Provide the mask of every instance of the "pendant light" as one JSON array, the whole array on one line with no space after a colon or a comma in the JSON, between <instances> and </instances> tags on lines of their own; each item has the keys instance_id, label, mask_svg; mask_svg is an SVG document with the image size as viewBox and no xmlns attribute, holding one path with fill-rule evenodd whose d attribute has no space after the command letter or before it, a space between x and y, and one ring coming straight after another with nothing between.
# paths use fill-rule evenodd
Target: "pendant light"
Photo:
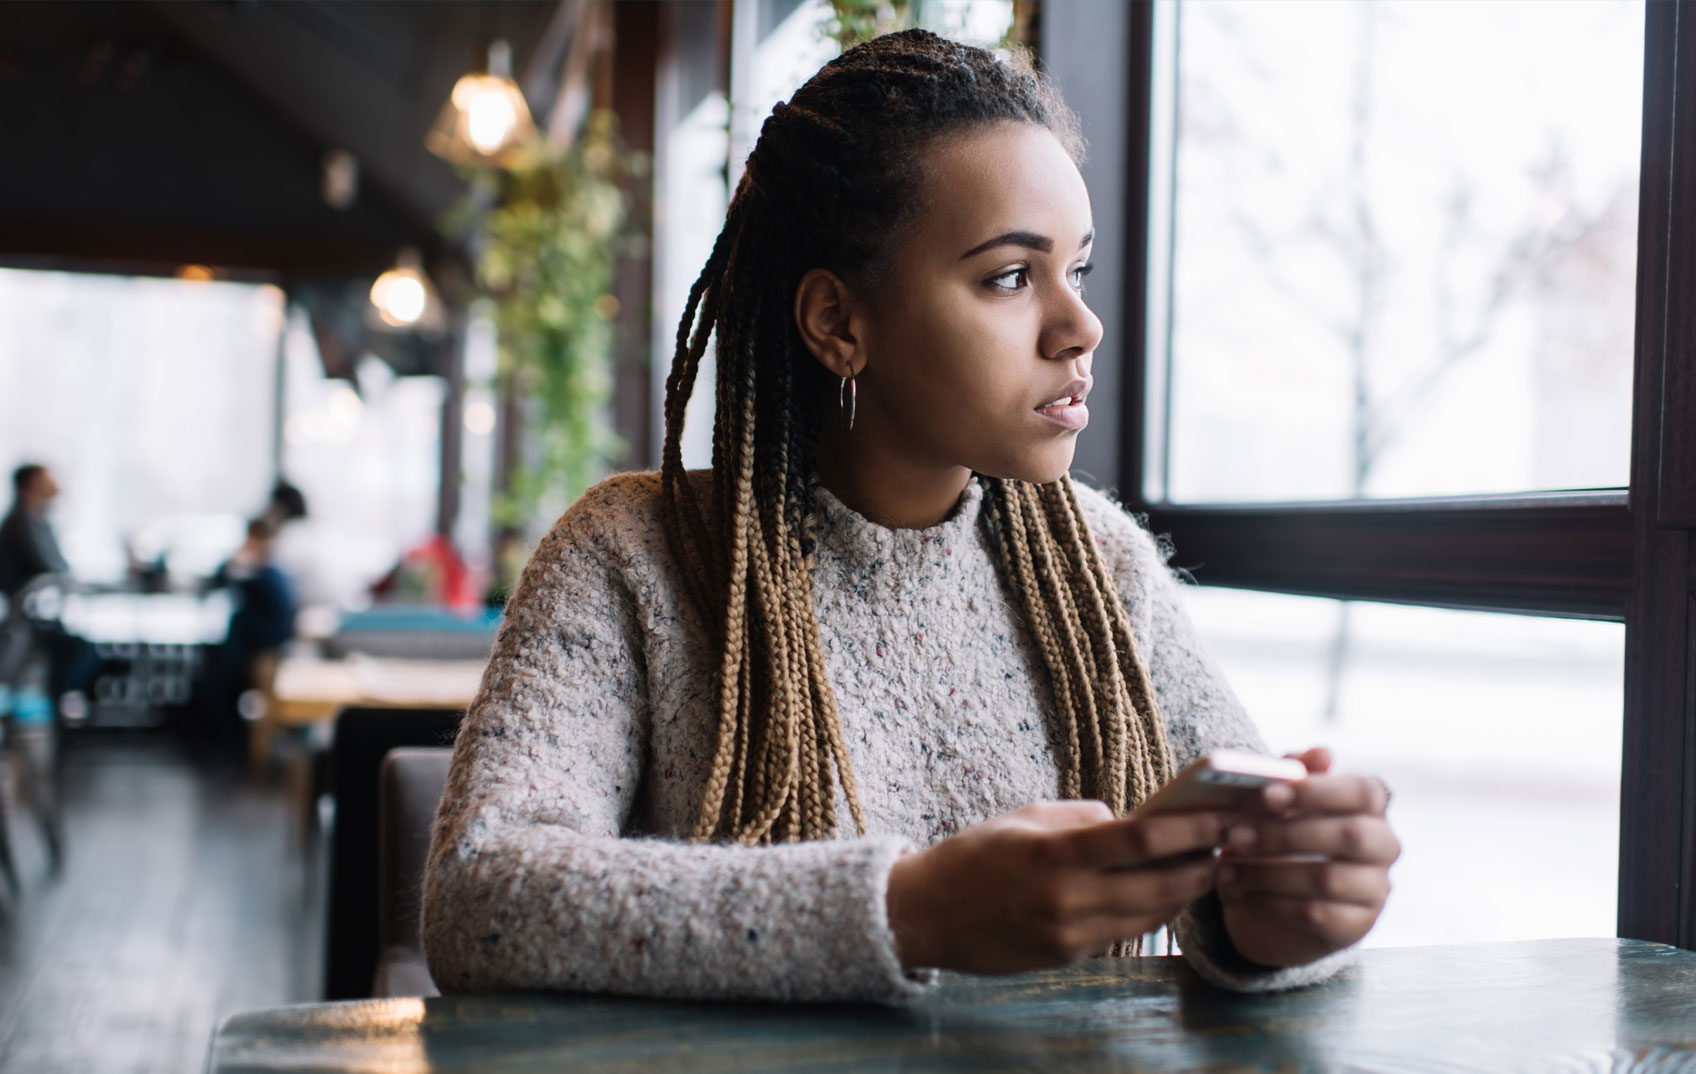
<instances>
[{"instance_id":1,"label":"pendant light","mask_svg":"<svg viewBox=\"0 0 1696 1074\"><path fill-rule=\"evenodd\" d=\"M425 139L426 147L436 155L456 163L504 165L535 138L535 127L523 95L512 77L512 52L507 41L496 39L488 46L486 70L470 72L460 78Z\"/></svg>"},{"instance_id":2,"label":"pendant light","mask_svg":"<svg viewBox=\"0 0 1696 1074\"><path fill-rule=\"evenodd\" d=\"M370 294L373 325L391 330L432 330L439 327L441 322L440 304L433 287L424 271L418 249L409 247L401 251L394 266L380 275L373 285Z\"/></svg>"}]
</instances>

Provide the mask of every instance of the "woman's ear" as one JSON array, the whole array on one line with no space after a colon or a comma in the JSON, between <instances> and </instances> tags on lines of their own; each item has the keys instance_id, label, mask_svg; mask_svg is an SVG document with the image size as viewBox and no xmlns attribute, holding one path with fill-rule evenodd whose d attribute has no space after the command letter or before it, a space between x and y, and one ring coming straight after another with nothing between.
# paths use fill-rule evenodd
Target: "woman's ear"
<instances>
[{"instance_id":1,"label":"woman's ear","mask_svg":"<svg viewBox=\"0 0 1696 1074\"><path fill-rule=\"evenodd\" d=\"M856 376L866 365L865 341L861 335L855 300L845 281L827 269L812 269L802 277L795 294L794 313L797 327L805 344L818 361L836 377Z\"/></svg>"}]
</instances>

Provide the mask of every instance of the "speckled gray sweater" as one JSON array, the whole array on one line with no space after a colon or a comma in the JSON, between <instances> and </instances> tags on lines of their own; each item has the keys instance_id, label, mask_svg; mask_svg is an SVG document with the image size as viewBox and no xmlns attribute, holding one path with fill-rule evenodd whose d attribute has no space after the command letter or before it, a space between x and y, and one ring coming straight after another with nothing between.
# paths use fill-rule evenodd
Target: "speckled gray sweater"
<instances>
[{"instance_id":1,"label":"speckled gray sweater","mask_svg":"<svg viewBox=\"0 0 1696 1074\"><path fill-rule=\"evenodd\" d=\"M711 760L716 711L712 682L716 660L669 552L660 514L657 473L617 475L587 492L557 523L523 572L477 698L465 718L435 824L425 884L423 930L428 966L443 991L543 988L705 998L897 1000L923 991L931 975L902 971L886 919L885 892L893 860L983 820L1059 793L1049 694L1037 655L1000 583L980 515L982 488L972 481L951 516L930 529L896 530L876 525L820 490L820 550L814 592L823 647L865 816L866 836L763 848L687 844ZM1181 610L1177 586L1151 536L1104 495L1079 487L1083 509L1120 590L1158 695L1179 766L1212 747L1264 747ZM1186 910L1174 927L1185 956L1204 977L1226 987L1255 990L1292 987L1329 977L1350 952L1295 970L1266 971L1235 956L1211 897Z\"/></svg>"}]
</instances>

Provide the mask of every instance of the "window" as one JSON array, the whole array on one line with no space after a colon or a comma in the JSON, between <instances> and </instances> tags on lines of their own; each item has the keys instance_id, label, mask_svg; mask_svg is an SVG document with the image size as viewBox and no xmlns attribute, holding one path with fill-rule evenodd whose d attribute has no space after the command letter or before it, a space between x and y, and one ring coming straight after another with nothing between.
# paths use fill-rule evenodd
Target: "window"
<instances>
[{"instance_id":1,"label":"window","mask_svg":"<svg viewBox=\"0 0 1696 1074\"><path fill-rule=\"evenodd\" d=\"M361 362L358 385L328 379L304 317L295 316L284 333L282 381L278 379L279 339L286 317L284 292L274 285L0 269L0 463L5 474L25 460L52 467L64 491L52 514L56 534L75 576L88 583L124 581L132 561L162 561L177 585L188 586L211 574L242 542L246 521L265 505L279 468L307 495L311 516L283 530L279 552L305 602L350 606L433 526L439 485L438 439L443 387L439 377L396 377L375 357ZM91 611L98 636L112 617ZM281 430L275 424L279 386L285 412Z\"/></svg>"},{"instance_id":2,"label":"window","mask_svg":"<svg viewBox=\"0 0 1696 1074\"><path fill-rule=\"evenodd\" d=\"M88 582L116 582L126 577L131 553L147 561L163 555L167 567L184 579L210 573L242 540L244 518L263 507L273 478L272 431L266 418L273 410L276 330L284 298L275 286L0 269L0 453L5 473L26 460L52 467L63 490L52 516L59 541L75 575Z\"/></svg>"},{"instance_id":3,"label":"window","mask_svg":"<svg viewBox=\"0 0 1696 1074\"><path fill-rule=\"evenodd\" d=\"M1157 7L1156 108L1166 113L1151 169L1168 180L1155 200L1154 276L1171 281L1150 323L1157 423L1146 488L1171 502L1275 501L1625 486L1628 466L1643 24L1642 0L1582 0L1554 5L1373 0L1333 3L1214 0Z\"/></svg>"},{"instance_id":4,"label":"window","mask_svg":"<svg viewBox=\"0 0 1696 1074\"><path fill-rule=\"evenodd\" d=\"M368 354L356 365L356 383L328 378L304 314L291 317L283 343L283 423L282 472L305 493L309 517L285 528L279 541L279 558L289 571L302 602L355 608L369 601L368 586L388 573L407 551L434 532L440 484L440 443L445 382L437 376L397 376L380 360Z\"/></svg>"},{"instance_id":5,"label":"window","mask_svg":"<svg viewBox=\"0 0 1696 1074\"><path fill-rule=\"evenodd\" d=\"M1367 944L1377 946L1614 934L1616 920L1623 631L1620 624L1316 599L1206 586L1186 593L1191 614L1271 748L1281 754L1325 743L1343 768L1377 774L1395 790L1390 816L1405 849L1393 873L1395 891Z\"/></svg>"},{"instance_id":6,"label":"window","mask_svg":"<svg viewBox=\"0 0 1696 1074\"><path fill-rule=\"evenodd\" d=\"M1402 5L1195 4L1133 3L1122 23L1045 8L1044 50L1059 78L1110 92L1069 93L1099 145L1129 131L1118 160L1097 158L1090 180L1097 205L1124 191L1125 285L1092 294L1111 332L1101 356L1123 404L1095 424L1117 430L1118 457L1098 475L1176 542L1177 560L1206 584L1316 597L1586 620L1513 619L1523 629L1586 631L1598 684L1624 668L1618 753L1617 934L1696 947L1696 325L1688 306L1696 278L1696 12L1690 4ZM1234 142L1197 146L1261 103L1240 88L1269 78L1293 46L1298 84L1354 73L1381 111L1397 101L1390 142L1329 99L1332 129L1356 130L1373 203L1421 178L1387 173L1385 162L1423 127L1462 147L1460 175L1502 153L1490 182L1475 175L1459 235L1444 238L1460 209L1452 166L1412 207L1373 213L1380 269L1396 234L1416 251L1403 313L1378 312L1379 344L1360 365L1319 315L1363 294L1335 236L1302 236L1300 227L1346 203L1351 154L1320 150L1275 172L1262 145L1298 112L1292 138L1320 137L1321 118L1288 102ZM1245 612L1231 610L1211 630L1250 695L1266 664L1244 653ZM1540 153L1535 138L1605 99L1612 122L1564 134L1566 153ZM1463 362L1444 362L1444 340L1494 304L1494 328ZM1607 221L1578 261L1553 256L1568 213ZM1536 270L1495 299L1502 235L1510 252L1524 235ZM1486 72L1517 72L1492 100L1474 96L1459 117L1449 92ZM1362 475L1355 441L1361 412L1395 423ZM1582 301L1553 303L1538 290L1606 266ZM1193 112L1188 170L1177 96L1201 94L1212 77L1211 112ZM1295 197L1281 186L1326 163L1345 184ZM1297 392L1256 363L1268 349L1308 379ZM1333 22L1331 45L1291 46L1314 20ZM1338 604L1281 605L1280 617L1339 617ZM1205 590L1193 593L1199 619L1209 620L1208 602L1257 598ZM1388 611L1353 602L1357 638ZM1128 43L1131 62L1115 86L1100 75ZM1510 727L1519 714L1498 702L1476 717ZM1487 689L1512 681L1513 661L1498 659ZM1433 364L1444 371L1432 389L1406 393ZM1455 669L1414 681L1442 693ZM1186 257L1192 238L1215 242L1208 258ZM1626 420L1622 364L1629 353L1632 398ZM1502 20L1525 18L1525 31L1502 37ZM1557 352L1570 344L1586 356L1562 365ZM1318 305L1292 290L1319 282ZM1361 41L1378 57L1362 76ZM1636 194L1619 188L1634 161ZM1606 719L1599 699L1583 720ZM1412 59L1391 53L1419 41Z\"/></svg>"}]
</instances>

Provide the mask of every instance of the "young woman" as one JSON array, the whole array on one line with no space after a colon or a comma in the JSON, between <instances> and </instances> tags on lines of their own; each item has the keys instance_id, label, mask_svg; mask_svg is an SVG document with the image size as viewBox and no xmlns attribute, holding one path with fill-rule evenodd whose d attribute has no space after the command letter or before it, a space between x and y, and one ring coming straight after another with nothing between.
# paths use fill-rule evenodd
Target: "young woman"
<instances>
[{"instance_id":1,"label":"young woman","mask_svg":"<svg viewBox=\"0 0 1696 1074\"><path fill-rule=\"evenodd\" d=\"M1328 977L1378 918L1397 848L1378 781L1330 774L1323 750L1303 755L1311 774L1256 816L1126 816L1189 759L1216 747L1264 747L1194 635L1155 540L1111 501L1067 478L1102 327L1082 299L1093 232L1075 118L1032 70L919 30L881 37L832 61L767 120L677 334L662 470L609 478L568 509L524 570L478 699L466 716L434 832L423 907L428 964L442 989L551 988L697 997L890 1000L922 991L936 967L992 974L1055 966L1129 942L1170 920L1189 961L1212 982L1240 989L1284 988ZM713 469L685 473L679 451L682 418L710 335L717 334Z\"/></svg>"}]
</instances>

